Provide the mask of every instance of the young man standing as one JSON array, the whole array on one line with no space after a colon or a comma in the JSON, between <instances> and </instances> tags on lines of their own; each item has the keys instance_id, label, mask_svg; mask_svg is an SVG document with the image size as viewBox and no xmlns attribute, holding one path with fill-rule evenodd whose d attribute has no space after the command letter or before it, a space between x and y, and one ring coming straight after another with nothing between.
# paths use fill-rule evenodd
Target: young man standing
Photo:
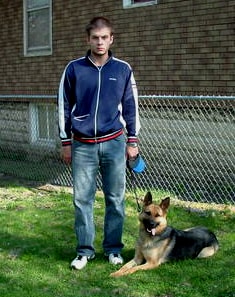
<instances>
[{"instance_id":1,"label":"young man standing","mask_svg":"<svg viewBox=\"0 0 235 297\"><path fill-rule=\"evenodd\" d=\"M62 143L62 158L67 164L72 163L75 217L75 229L77 240L77 255L70 265L75 269L81 269L85 267L88 261L95 257L94 241L95 231L93 216L93 209L96 190L96 182L98 170L100 170L105 201L104 235L103 242L104 252L111 264L123 264L121 253L123 247L122 238L124 215L125 174L126 158L135 158L138 153L138 141L137 137L139 129L138 98L136 85L130 65L125 62L114 57L110 50L113 40L113 29L110 21L103 17L94 17L86 27L87 39L90 48L86 56L70 62L66 67L62 76L59 89L58 102L60 136Z\"/></svg>"}]
</instances>

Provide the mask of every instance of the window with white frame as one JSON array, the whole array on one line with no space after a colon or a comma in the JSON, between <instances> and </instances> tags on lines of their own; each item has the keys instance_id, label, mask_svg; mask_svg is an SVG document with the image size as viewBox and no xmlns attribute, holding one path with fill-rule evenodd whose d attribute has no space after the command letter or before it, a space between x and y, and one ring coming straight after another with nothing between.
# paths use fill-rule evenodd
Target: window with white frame
<instances>
[{"instance_id":1,"label":"window with white frame","mask_svg":"<svg viewBox=\"0 0 235 297\"><path fill-rule=\"evenodd\" d=\"M24 0L24 56L37 56L48 55L52 54L52 0Z\"/></svg>"},{"instance_id":2,"label":"window with white frame","mask_svg":"<svg viewBox=\"0 0 235 297\"><path fill-rule=\"evenodd\" d=\"M156 4L158 3L158 0L123 0L123 7L126 8L130 8L144 6Z\"/></svg>"},{"instance_id":3,"label":"window with white frame","mask_svg":"<svg viewBox=\"0 0 235 297\"><path fill-rule=\"evenodd\" d=\"M56 143L56 110L55 105L51 104L42 104L44 103L37 104L31 103L30 106L30 119L31 139L31 143L33 144L47 146L52 146L54 147Z\"/></svg>"}]
</instances>

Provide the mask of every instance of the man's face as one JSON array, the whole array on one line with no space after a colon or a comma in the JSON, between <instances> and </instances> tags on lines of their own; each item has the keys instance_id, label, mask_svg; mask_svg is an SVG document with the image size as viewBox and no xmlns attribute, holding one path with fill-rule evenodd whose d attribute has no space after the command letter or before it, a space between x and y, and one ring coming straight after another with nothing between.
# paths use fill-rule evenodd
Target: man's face
<instances>
[{"instance_id":1,"label":"man's face","mask_svg":"<svg viewBox=\"0 0 235 297\"><path fill-rule=\"evenodd\" d=\"M111 35L110 29L106 27L104 27L102 28L94 29L90 31L90 35L87 40L89 45L90 45L90 48L93 55L102 56L107 54L110 47L113 42L113 35Z\"/></svg>"}]
</instances>

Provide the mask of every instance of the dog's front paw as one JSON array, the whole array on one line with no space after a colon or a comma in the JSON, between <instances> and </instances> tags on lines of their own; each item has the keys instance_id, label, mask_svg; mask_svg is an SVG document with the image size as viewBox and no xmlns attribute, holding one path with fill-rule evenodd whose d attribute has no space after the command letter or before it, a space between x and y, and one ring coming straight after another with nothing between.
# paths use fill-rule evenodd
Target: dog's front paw
<instances>
[{"instance_id":1,"label":"dog's front paw","mask_svg":"<svg viewBox=\"0 0 235 297\"><path fill-rule=\"evenodd\" d=\"M118 277L123 275L127 275L127 274L131 273L131 269L136 266L137 266L137 264L134 259L130 261L123 266L118 270L117 271L110 274L111 277Z\"/></svg>"},{"instance_id":2,"label":"dog's front paw","mask_svg":"<svg viewBox=\"0 0 235 297\"><path fill-rule=\"evenodd\" d=\"M121 276L121 273L118 271L112 273L111 272L110 277L117 277Z\"/></svg>"}]
</instances>

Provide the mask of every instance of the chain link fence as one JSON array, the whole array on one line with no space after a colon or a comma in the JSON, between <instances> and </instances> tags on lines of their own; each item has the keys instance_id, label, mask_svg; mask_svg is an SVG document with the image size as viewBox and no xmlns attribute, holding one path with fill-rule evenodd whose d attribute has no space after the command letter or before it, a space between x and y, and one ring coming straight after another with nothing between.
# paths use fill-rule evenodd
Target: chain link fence
<instances>
[{"instance_id":1,"label":"chain link fence","mask_svg":"<svg viewBox=\"0 0 235 297\"><path fill-rule=\"evenodd\" d=\"M168 192L183 200L201 202L210 202L227 204L234 204L235 200L235 97L209 96L140 96L139 100L141 121L140 150L147 166L146 170L141 174L135 174L137 187L144 190L160 190ZM1 95L0 100L0 173L13 175L19 178L42 183L48 183L65 186L71 186L71 168L60 161L60 142L58 138L56 103L56 96L7 96ZM127 189L132 190L132 184L129 173L127 176ZM100 188L100 177L97 183Z\"/></svg>"}]
</instances>

